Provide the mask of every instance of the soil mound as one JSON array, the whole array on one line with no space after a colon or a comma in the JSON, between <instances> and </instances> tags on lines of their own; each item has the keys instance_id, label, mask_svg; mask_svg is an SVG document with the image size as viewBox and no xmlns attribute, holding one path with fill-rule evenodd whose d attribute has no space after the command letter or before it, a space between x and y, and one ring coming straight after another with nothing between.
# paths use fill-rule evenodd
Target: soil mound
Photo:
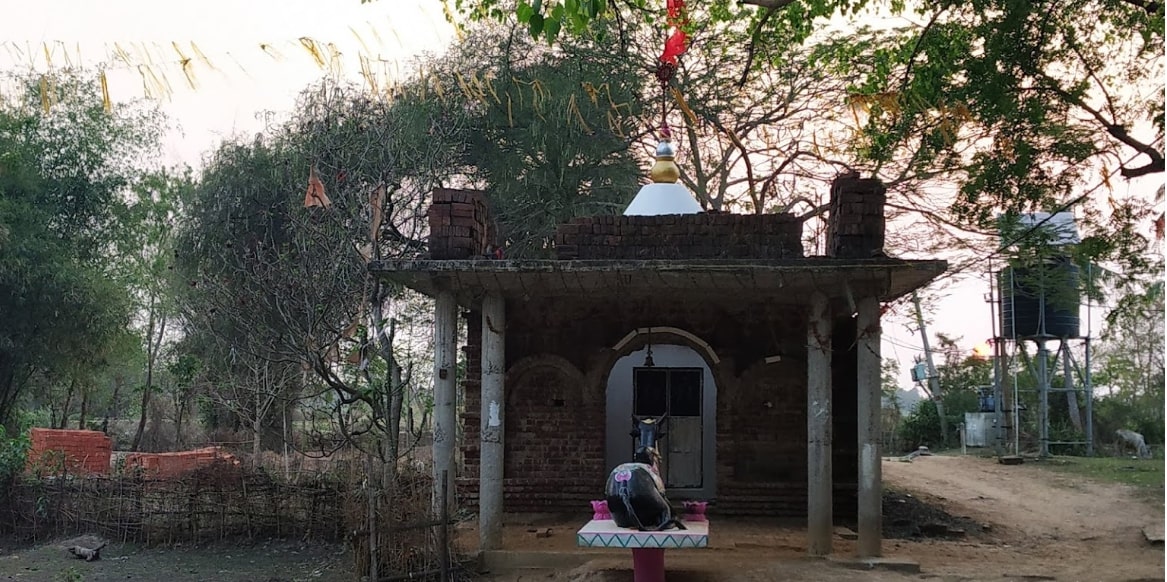
<instances>
[{"instance_id":1,"label":"soil mound","mask_svg":"<svg viewBox=\"0 0 1167 582\"><path fill-rule=\"evenodd\" d=\"M966 517L952 515L937 505L929 503L913 495L894 491L885 491L882 505L883 515L883 537L890 539L950 538L956 538L979 534L989 529Z\"/></svg>"}]
</instances>

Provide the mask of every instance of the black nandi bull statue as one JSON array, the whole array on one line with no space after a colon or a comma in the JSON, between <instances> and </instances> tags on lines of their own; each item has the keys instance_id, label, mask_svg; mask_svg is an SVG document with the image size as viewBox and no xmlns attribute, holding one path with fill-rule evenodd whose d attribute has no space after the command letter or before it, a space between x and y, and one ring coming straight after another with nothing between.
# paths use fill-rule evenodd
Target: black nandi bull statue
<instances>
[{"instance_id":1,"label":"black nandi bull statue","mask_svg":"<svg viewBox=\"0 0 1167 582\"><path fill-rule=\"evenodd\" d=\"M639 440L633 456L633 462L619 465L611 472L606 484L605 493L609 510L617 526L637 529L641 531L661 531L673 527L686 529L682 523L674 517L672 509L665 495L664 483L658 472L660 456L656 448L656 441L666 435L659 429L665 417L642 419L633 415L634 430L630 434Z\"/></svg>"}]
</instances>

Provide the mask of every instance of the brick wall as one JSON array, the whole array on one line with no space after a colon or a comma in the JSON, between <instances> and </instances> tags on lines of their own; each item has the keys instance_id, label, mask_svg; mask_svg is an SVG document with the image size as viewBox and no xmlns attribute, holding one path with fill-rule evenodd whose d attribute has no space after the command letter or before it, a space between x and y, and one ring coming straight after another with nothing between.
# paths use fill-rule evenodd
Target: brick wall
<instances>
[{"instance_id":1,"label":"brick wall","mask_svg":"<svg viewBox=\"0 0 1167 582\"><path fill-rule=\"evenodd\" d=\"M718 395L718 503L713 511L725 515L762 515L800 518L805 516L807 499L806 370L805 340L798 346L791 340L788 350L780 361L771 363L758 362L742 373L732 390ZM856 396L854 319L842 318L836 324L832 332L832 384L834 513L841 522L853 518L857 509ZM791 337L805 337L805 317L782 328Z\"/></svg>"},{"instance_id":2,"label":"brick wall","mask_svg":"<svg viewBox=\"0 0 1167 582\"><path fill-rule=\"evenodd\" d=\"M570 373L554 362L541 362L538 357L520 373L508 373L506 392L504 487L504 505L507 512L543 512L576 511L587 506L603 487L604 471L603 407L590 406L585 400L583 382L578 372ZM477 503L476 462L475 473L466 472L462 481L464 501ZM476 453L478 428L466 424L468 449Z\"/></svg>"},{"instance_id":3,"label":"brick wall","mask_svg":"<svg viewBox=\"0 0 1167 582\"><path fill-rule=\"evenodd\" d=\"M507 432L510 444L505 472L506 479L514 481L510 489L517 496L509 504L512 511L532 512L556 508L585 508L603 487L605 467L604 456L605 440L599 427L604 427L604 409L587 400L582 376L576 371L572 374L549 364L537 364L520 375L508 387L508 403ZM536 475L540 478L533 482L527 477ZM523 487L538 488L529 491Z\"/></svg>"},{"instance_id":4,"label":"brick wall","mask_svg":"<svg viewBox=\"0 0 1167 582\"><path fill-rule=\"evenodd\" d=\"M481 311L470 311L464 313L467 332L467 343L462 348L466 364L466 375L459 384L462 429L461 450L462 461L456 481L460 499L463 505L477 506L477 492L480 461L481 377ZM505 412L508 417L512 411L508 408Z\"/></svg>"},{"instance_id":5,"label":"brick wall","mask_svg":"<svg viewBox=\"0 0 1167 582\"><path fill-rule=\"evenodd\" d=\"M605 478L604 423L607 371L617 356L608 351L631 329L664 323L687 330L710 343L723 361L712 369L718 386L717 439L717 504L711 511L724 515L806 516L806 424L805 313L798 309L762 303L740 305L732 309L698 302L632 299L618 304L588 305L533 300L508 302L507 347L508 370L525 357L542 354L563 357L582 373L586 382L577 390L571 377L551 368L538 367L507 382L504 508L507 512L586 512L588 500L599 498ZM836 326L834 369L834 477L836 484L835 512L843 521L854 516L857 475L853 323L849 317ZM477 505L480 347L480 314L472 313L468 321L468 378L463 381L464 465L458 482L463 504L473 508ZM765 357L782 355L778 363L764 364Z\"/></svg>"},{"instance_id":6,"label":"brick wall","mask_svg":"<svg viewBox=\"0 0 1167 582\"><path fill-rule=\"evenodd\" d=\"M63 430L39 428L32 428L30 432L30 447L27 464L28 470L34 472L54 473L63 469L72 474L97 474L104 475L109 473L112 448L111 439L102 432L85 430Z\"/></svg>"},{"instance_id":7,"label":"brick wall","mask_svg":"<svg viewBox=\"0 0 1167 582\"><path fill-rule=\"evenodd\" d=\"M878 179L862 179L855 175L847 175L836 179L831 186L827 238L827 256L839 258L869 258L882 255L885 233L884 207L886 202L886 188Z\"/></svg>"},{"instance_id":8,"label":"brick wall","mask_svg":"<svg viewBox=\"0 0 1167 582\"><path fill-rule=\"evenodd\" d=\"M467 190L439 189L433 192L433 202L428 212L428 220L430 231L429 244L431 259L464 259L485 256L496 242L495 228L483 192Z\"/></svg>"},{"instance_id":9,"label":"brick wall","mask_svg":"<svg viewBox=\"0 0 1167 582\"><path fill-rule=\"evenodd\" d=\"M804 514L806 502L806 435L805 358L791 355L771 365L760 361L743 374L734 390L724 390L719 385L717 428L718 454L718 501L715 511L722 514L799 516Z\"/></svg>"},{"instance_id":10,"label":"brick wall","mask_svg":"<svg viewBox=\"0 0 1167 582\"><path fill-rule=\"evenodd\" d=\"M559 259L707 259L726 258L785 259L802 257L802 221L790 213L760 214L701 213L692 215L650 216L599 216L575 218L557 228L555 239L556 254ZM836 179L831 185L827 235L827 256L840 258L868 258L882 254L885 236L886 187L877 179L846 175ZM433 192L433 202L428 213L430 256L434 259L463 259L486 256L498 245L497 230L482 191L439 189Z\"/></svg>"},{"instance_id":11,"label":"brick wall","mask_svg":"<svg viewBox=\"0 0 1167 582\"><path fill-rule=\"evenodd\" d=\"M508 379L506 410L506 464L504 468L504 509L509 512L550 511L585 512L589 500L599 496L605 479L603 390L614 356L609 349L633 328L667 325L683 328L710 343L724 361L713 369L718 386L718 513L803 517L806 511L806 313L771 302L743 303L731 307L688 298L629 298L618 303L600 304L559 300L508 301L506 344L508 370L526 356L562 356L587 379L578 394L571 379L550 369ZM743 215L706 213L694 215L646 217L606 216L576 218L556 229L555 246L558 259L785 259L802 257L802 222L790 214ZM877 257L883 248L885 187L878 181L844 175L832 185L828 232L828 256L843 258ZM854 515L857 476L854 323L847 317L836 324L833 374L835 514L845 520ZM479 192L438 190L430 214L432 259L462 259L483 256L497 239L487 206ZM464 506L476 507L479 466L481 322L478 311L467 314L466 376L460 383L463 434L458 489ZM781 354L781 362L762 365L763 358ZM589 391L599 391L601 398L582 398Z\"/></svg>"},{"instance_id":12,"label":"brick wall","mask_svg":"<svg viewBox=\"0 0 1167 582\"><path fill-rule=\"evenodd\" d=\"M702 213L693 215L655 216L601 216L576 218L558 227L555 238L558 259L700 259L733 258L781 259L802 257L802 222L790 214L750 214Z\"/></svg>"}]
</instances>

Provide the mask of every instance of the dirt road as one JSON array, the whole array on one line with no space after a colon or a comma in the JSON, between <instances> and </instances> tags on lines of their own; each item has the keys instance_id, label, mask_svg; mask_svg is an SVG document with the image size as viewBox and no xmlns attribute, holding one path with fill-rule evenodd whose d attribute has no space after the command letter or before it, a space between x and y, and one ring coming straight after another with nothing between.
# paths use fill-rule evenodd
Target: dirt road
<instances>
[{"instance_id":1,"label":"dirt road","mask_svg":"<svg viewBox=\"0 0 1167 582\"><path fill-rule=\"evenodd\" d=\"M933 456L906 463L885 460L882 470L887 487L910 491L956 515L962 515L993 526L989 540L976 543L916 543L912 553L927 573L967 576L976 571L977 580L1013 575L1052 576L1060 580L1164 580L1163 548L1149 545L1141 532L1147 526L1163 530L1164 507L1161 500L1149 500L1146 495L1122 485L1097 483L1083 478L1058 473L1030 464L1009 467L986 458Z\"/></svg>"}]
</instances>

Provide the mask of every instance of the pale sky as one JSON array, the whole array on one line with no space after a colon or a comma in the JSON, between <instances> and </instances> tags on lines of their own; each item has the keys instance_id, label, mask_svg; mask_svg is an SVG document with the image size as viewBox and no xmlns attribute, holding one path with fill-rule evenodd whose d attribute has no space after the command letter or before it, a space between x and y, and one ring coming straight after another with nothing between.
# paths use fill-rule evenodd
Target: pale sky
<instances>
[{"instance_id":1,"label":"pale sky","mask_svg":"<svg viewBox=\"0 0 1167 582\"><path fill-rule=\"evenodd\" d=\"M173 134L166 144L168 161L198 165L201 155L215 146L221 137L236 133L251 135L263 127L257 115L261 110L289 111L299 90L326 74L299 40L305 36L315 41L328 59L327 43L333 43L341 55L339 62L353 80L360 81L361 54L368 57L380 73L404 72L411 56L422 51L440 51L454 36L453 28L446 23L437 0L380 0L362 5L358 0L206 0L199 2L161 2L141 0L49 0L36 3L0 0L5 18L0 19L0 68L28 69L30 61L39 70L46 68L45 43L54 67L79 60L90 66L107 63L111 96L116 100L144 96L142 78L136 69L116 59L117 46L126 51L132 64L153 63L151 69L165 76L171 90L161 105L173 122L180 123L184 132ZM178 61L189 56L196 88L191 88ZM210 67L196 56L191 43L210 61Z\"/></svg>"},{"instance_id":2,"label":"pale sky","mask_svg":"<svg viewBox=\"0 0 1167 582\"><path fill-rule=\"evenodd\" d=\"M349 78L361 82L359 54L368 57L381 76L404 73L411 56L423 51L440 52L456 35L443 17L439 0L378 0L363 5L357 0L204 0L200 2L166 2L139 0L0 0L0 68L23 70L81 62L92 67L106 62L113 100L143 97L143 80L135 68L116 60L117 46L127 53L132 64L154 63L153 70L163 73L171 89L162 100L162 108L183 130L171 132L165 144L167 162L198 166L202 155L215 147L221 138L235 134L250 136L262 129L261 110L289 111L298 91L325 74L299 39L309 37L327 54L326 44L333 43L341 55L340 63ZM989 292L988 277L983 267L959 278L928 317L932 320L931 335L941 332L962 336L968 349L990 337L993 313L983 297ZM898 315L885 319L883 354L901 361L903 387L909 387L908 369L921 348L920 338L903 327L904 318ZM191 69L197 88L191 89L179 64L180 54L192 58ZM194 54L192 42L210 62L209 67ZM1095 310L1094 335L1098 335L1101 310Z\"/></svg>"}]
</instances>

